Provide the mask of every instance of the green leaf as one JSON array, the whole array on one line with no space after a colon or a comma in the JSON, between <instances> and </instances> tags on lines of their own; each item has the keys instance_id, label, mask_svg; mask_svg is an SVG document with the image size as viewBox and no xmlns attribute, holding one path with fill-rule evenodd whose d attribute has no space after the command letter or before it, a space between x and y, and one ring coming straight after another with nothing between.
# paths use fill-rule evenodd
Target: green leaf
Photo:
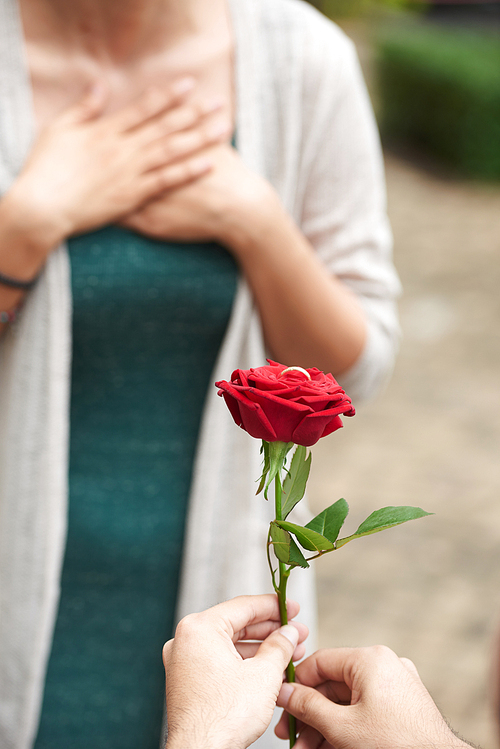
<instances>
[{"instance_id":1,"label":"green leaf","mask_svg":"<svg viewBox=\"0 0 500 749\"><path fill-rule=\"evenodd\" d=\"M276 557L282 562L294 566L299 566L305 568L310 567L298 546L287 531L281 528L273 520L270 530L271 539Z\"/></svg>"},{"instance_id":2,"label":"green leaf","mask_svg":"<svg viewBox=\"0 0 500 749\"><path fill-rule=\"evenodd\" d=\"M282 503L282 512L283 518L286 518L296 504L303 498L310 470L312 454L306 457L307 449L303 446L299 445L295 451L290 465L290 469L283 483L283 493L284 499Z\"/></svg>"},{"instance_id":3,"label":"green leaf","mask_svg":"<svg viewBox=\"0 0 500 749\"><path fill-rule=\"evenodd\" d=\"M425 511L418 507L402 506L390 506L381 509L374 512L362 523L354 534L350 536L337 541L336 546L338 548L355 539L376 533L411 520L434 514Z\"/></svg>"},{"instance_id":4,"label":"green leaf","mask_svg":"<svg viewBox=\"0 0 500 749\"><path fill-rule=\"evenodd\" d=\"M289 532L293 533L302 547L310 551L330 551L334 549L334 545L327 538L313 530L285 521L275 521L280 527Z\"/></svg>"},{"instance_id":5,"label":"green leaf","mask_svg":"<svg viewBox=\"0 0 500 749\"><path fill-rule=\"evenodd\" d=\"M309 565L302 552L293 539L291 537L290 554L290 566L295 567L299 566L303 568L309 568Z\"/></svg>"},{"instance_id":6,"label":"green leaf","mask_svg":"<svg viewBox=\"0 0 500 749\"><path fill-rule=\"evenodd\" d=\"M331 543L335 543L338 537L341 528L349 512L349 507L344 498L339 500L321 512L312 520L306 524L306 528L313 530L327 538Z\"/></svg>"}]
</instances>

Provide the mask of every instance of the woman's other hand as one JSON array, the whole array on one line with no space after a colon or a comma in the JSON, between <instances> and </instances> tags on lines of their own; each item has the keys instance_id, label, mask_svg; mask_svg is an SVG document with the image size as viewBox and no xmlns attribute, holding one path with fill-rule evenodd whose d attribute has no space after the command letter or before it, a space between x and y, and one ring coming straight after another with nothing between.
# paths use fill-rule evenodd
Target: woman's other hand
<instances>
[{"instance_id":1,"label":"woman's other hand","mask_svg":"<svg viewBox=\"0 0 500 749\"><path fill-rule=\"evenodd\" d=\"M205 611L185 617L177 627L174 639L168 642L164 648L168 726L168 749L202 746L206 749L242 749L250 745L265 731L271 720L286 666L291 658L297 659L303 657L307 626L298 623L281 628L277 598L273 595L240 596ZM299 613L298 603L288 601L288 614L290 618Z\"/></svg>"},{"instance_id":2,"label":"woman's other hand","mask_svg":"<svg viewBox=\"0 0 500 749\"><path fill-rule=\"evenodd\" d=\"M161 239L185 241L218 241L236 252L237 247L232 240L238 231L238 226L242 230L254 222L260 211L265 210L271 200L278 204L278 197L267 181L246 167L237 151L227 143L206 150L206 156L212 161L213 169L198 180L167 191L122 220L124 225L146 235Z\"/></svg>"},{"instance_id":3,"label":"woman's other hand","mask_svg":"<svg viewBox=\"0 0 500 749\"><path fill-rule=\"evenodd\" d=\"M284 684L277 702L302 723L299 739L295 745L296 749L412 749L416 747L432 747L436 749L462 749L469 746L455 736L446 723L422 682L413 663L398 656L386 647L379 646L369 648L320 650L298 665L296 672L298 683L293 685ZM285 712L276 729L277 735L285 739L288 734L287 716Z\"/></svg>"},{"instance_id":4,"label":"woman's other hand","mask_svg":"<svg viewBox=\"0 0 500 749\"><path fill-rule=\"evenodd\" d=\"M177 187L206 173L211 169L211 162L204 149L229 137L231 127L228 120L207 117L221 106L218 101L196 104L187 103L186 98L194 86L194 79L184 78L164 90L156 88L148 90L134 102L110 114L103 114L108 98L106 89L98 83L82 100L65 111L41 132L20 175L4 198L6 205L21 207L23 215L37 227L38 234L46 232L48 244L53 246L66 237L116 221L169 188Z\"/></svg>"},{"instance_id":5,"label":"woman's other hand","mask_svg":"<svg viewBox=\"0 0 500 749\"><path fill-rule=\"evenodd\" d=\"M277 193L270 183L247 167L235 149L226 143L207 149L207 155L213 162L213 169L192 183L170 190L123 219L123 224L141 233L157 238L185 241L216 241L227 247L236 258L250 286L259 311L267 346L277 360L308 367L316 366L337 376L350 368L357 360L365 345L367 328L365 314L353 292L343 283L330 275L313 250L312 246L286 211Z\"/></svg>"}]
</instances>

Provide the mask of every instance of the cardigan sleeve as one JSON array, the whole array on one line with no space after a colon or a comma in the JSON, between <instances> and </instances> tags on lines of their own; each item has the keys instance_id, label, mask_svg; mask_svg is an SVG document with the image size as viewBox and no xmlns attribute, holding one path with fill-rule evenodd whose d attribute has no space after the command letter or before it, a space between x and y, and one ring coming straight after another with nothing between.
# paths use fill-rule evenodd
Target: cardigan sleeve
<instances>
[{"instance_id":1,"label":"cardigan sleeve","mask_svg":"<svg viewBox=\"0 0 500 749\"><path fill-rule=\"evenodd\" d=\"M338 379L356 402L372 397L387 380L392 370L399 340L396 299L400 292L400 284L392 262L392 239L387 217L383 161L376 124L353 44L335 25L308 8L304 37L302 156L303 192L301 198L301 228L329 270L355 292L366 314L368 333L366 345L357 362Z\"/></svg>"}]
</instances>

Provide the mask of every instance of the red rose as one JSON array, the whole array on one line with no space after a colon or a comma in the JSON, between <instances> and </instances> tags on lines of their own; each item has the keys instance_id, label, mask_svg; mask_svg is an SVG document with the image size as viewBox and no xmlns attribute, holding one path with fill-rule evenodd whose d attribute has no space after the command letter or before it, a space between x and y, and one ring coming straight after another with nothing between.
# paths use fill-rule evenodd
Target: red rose
<instances>
[{"instance_id":1,"label":"red rose","mask_svg":"<svg viewBox=\"0 0 500 749\"><path fill-rule=\"evenodd\" d=\"M269 360L269 365L248 370L234 370L230 382L222 381L216 384L228 407L235 422L252 436L270 442L291 442L305 446L312 446L322 437L330 434L343 426L340 415L353 416L355 412L350 399L332 376L314 368L306 370L299 367L288 367Z\"/></svg>"}]
</instances>

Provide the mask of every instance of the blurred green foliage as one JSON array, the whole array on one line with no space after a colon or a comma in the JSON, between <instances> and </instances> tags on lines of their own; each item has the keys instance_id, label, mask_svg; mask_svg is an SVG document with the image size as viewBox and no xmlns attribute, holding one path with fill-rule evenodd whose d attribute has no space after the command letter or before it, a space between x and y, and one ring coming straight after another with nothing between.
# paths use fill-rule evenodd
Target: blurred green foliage
<instances>
[{"instance_id":1,"label":"blurred green foliage","mask_svg":"<svg viewBox=\"0 0 500 749\"><path fill-rule=\"evenodd\" d=\"M339 19L347 17L353 17L371 14L375 11L392 10L407 8L416 4L411 0L308 0L327 16L333 19ZM423 2L419 2L420 7Z\"/></svg>"},{"instance_id":2,"label":"blurred green foliage","mask_svg":"<svg viewBox=\"0 0 500 749\"><path fill-rule=\"evenodd\" d=\"M489 179L500 179L500 45L497 37L482 33L422 23L413 23L405 27L393 26L380 35L377 44L379 97L381 107L380 122L383 135L390 139L423 147L470 176Z\"/></svg>"}]
</instances>

